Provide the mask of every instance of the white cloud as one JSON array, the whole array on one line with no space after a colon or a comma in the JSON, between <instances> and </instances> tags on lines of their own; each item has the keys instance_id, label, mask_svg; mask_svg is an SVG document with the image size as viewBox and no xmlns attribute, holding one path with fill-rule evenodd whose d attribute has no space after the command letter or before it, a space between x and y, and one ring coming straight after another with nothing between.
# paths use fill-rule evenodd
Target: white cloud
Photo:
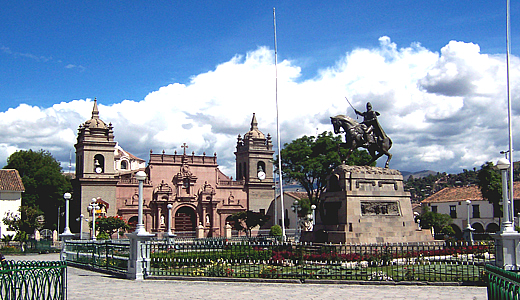
<instances>
[{"instance_id":1,"label":"white cloud","mask_svg":"<svg viewBox=\"0 0 520 300\"><path fill-rule=\"evenodd\" d=\"M301 68L292 61L281 61L278 66L278 94L282 139L282 144L304 135L314 135L325 130L333 130L328 117L339 114L355 116L345 99L345 95L360 111L369 100L375 109L381 113L380 122L393 141L391 168L410 171L426 169L459 173L463 168L470 169L499 157L499 151L507 148L507 120L505 78L505 60L503 56L482 54L476 44L451 41L437 53L424 48L418 42L401 49L387 37L381 37L380 46L373 49L356 49L339 58L336 64L322 69L316 77L308 80L301 80ZM276 145L275 76L273 52L264 46L243 55L237 55L209 72L194 75L188 84L173 83L151 92L141 101L126 100L107 106L99 99L100 118L113 124L116 139L123 148L145 159L150 149L157 153L164 149L167 153L180 152L182 143L189 144L188 152L211 155L216 151L221 168L231 176L234 172L234 154L237 135L248 131L252 115L256 113L260 128L265 134L270 133ZM91 116L92 101L88 99L60 103L46 109L24 105L0 113L0 161L4 161L16 149L47 149L68 165L69 151L73 148L77 127ZM520 61L513 56L512 64L513 104L517 98ZM514 115L515 133L520 129L518 115Z\"/></svg>"}]
</instances>

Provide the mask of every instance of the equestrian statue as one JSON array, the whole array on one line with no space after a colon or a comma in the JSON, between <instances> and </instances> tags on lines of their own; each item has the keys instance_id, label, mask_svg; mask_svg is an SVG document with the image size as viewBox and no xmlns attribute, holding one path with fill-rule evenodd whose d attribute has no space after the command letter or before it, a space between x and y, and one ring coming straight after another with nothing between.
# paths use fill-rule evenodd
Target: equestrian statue
<instances>
[{"instance_id":1,"label":"equestrian statue","mask_svg":"<svg viewBox=\"0 0 520 300\"><path fill-rule=\"evenodd\" d=\"M348 116L342 115L331 117L331 122L334 128L336 134L345 133L345 143L341 143L340 146L347 148L349 150L345 160L347 160L355 149L362 147L367 149L372 158L366 165L370 165L384 154L388 157L384 168L388 168L392 155L392 154L388 152L392 145L392 141L386 134L380 125L377 118L380 114L376 111L372 111L372 106L370 102L366 103L367 112L361 112L355 109L354 110L357 115L363 116L364 120L360 123Z\"/></svg>"}]
</instances>

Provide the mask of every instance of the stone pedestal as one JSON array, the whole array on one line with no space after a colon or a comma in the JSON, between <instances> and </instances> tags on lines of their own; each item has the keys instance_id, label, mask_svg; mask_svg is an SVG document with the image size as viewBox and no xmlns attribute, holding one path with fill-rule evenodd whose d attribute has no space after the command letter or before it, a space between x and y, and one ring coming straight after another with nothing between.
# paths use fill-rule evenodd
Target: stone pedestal
<instances>
[{"instance_id":1,"label":"stone pedestal","mask_svg":"<svg viewBox=\"0 0 520 300\"><path fill-rule=\"evenodd\" d=\"M428 242L434 240L428 231L420 231L414 221L409 192L404 192L403 178L400 172L396 170L365 166L352 166L342 165L335 169L329 178L326 191L323 195L317 215L313 232L303 232L302 241L307 241L341 243L391 243L414 242Z\"/></svg>"},{"instance_id":2,"label":"stone pedestal","mask_svg":"<svg viewBox=\"0 0 520 300\"><path fill-rule=\"evenodd\" d=\"M127 279L142 280L144 279L143 269L149 268L150 262L150 249L146 247L144 248L142 247L146 242L150 240L155 236L154 234L144 233L139 234L134 232L126 235L130 240L130 255L128 263Z\"/></svg>"},{"instance_id":3,"label":"stone pedestal","mask_svg":"<svg viewBox=\"0 0 520 300\"><path fill-rule=\"evenodd\" d=\"M496 266L504 269L505 270L516 271L520 271L520 233L514 232L499 232L494 235L495 240L495 244L496 254L495 260Z\"/></svg>"},{"instance_id":4,"label":"stone pedestal","mask_svg":"<svg viewBox=\"0 0 520 300\"><path fill-rule=\"evenodd\" d=\"M65 246L67 240L69 240L73 239L75 235L73 233L69 232L65 232L61 234L60 235L60 236L62 243L61 251L60 256L60 260L62 261L66 261L66 257Z\"/></svg>"}]
</instances>

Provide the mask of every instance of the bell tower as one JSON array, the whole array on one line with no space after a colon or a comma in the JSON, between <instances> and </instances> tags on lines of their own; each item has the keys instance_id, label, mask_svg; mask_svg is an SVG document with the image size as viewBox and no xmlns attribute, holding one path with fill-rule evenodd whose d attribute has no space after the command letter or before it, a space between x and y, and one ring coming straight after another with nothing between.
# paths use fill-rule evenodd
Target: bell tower
<instances>
[{"instance_id":1,"label":"bell tower","mask_svg":"<svg viewBox=\"0 0 520 300\"><path fill-rule=\"evenodd\" d=\"M92 198L100 198L109 204L109 207L116 208L116 185L118 181L114 167L114 155L116 143L114 137L112 124L106 125L99 117L99 112L96 98L94 102L91 119L80 125L78 129L77 142L75 145L76 153L76 177L74 181L74 197L72 215L78 214L83 214L85 217L89 215L87 208L90 203ZM116 210L107 212L110 215L116 215Z\"/></svg>"},{"instance_id":2,"label":"bell tower","mask_svg":"<svg viewBox=\"0 0 520 300\"><path fill-rule=\"evenodd\" d=\"M273 168L273 154L271 137L268 133L267 138L258 128L258 123L255 114L253 114L250 130L245 134L243 138L239 135L237 139L236 156L236 176L237 180L244 180L244 184L248 197L248 209L257 212L262 211L267 214L275 195L274 187Z\"/></svg>"}]
</instances>

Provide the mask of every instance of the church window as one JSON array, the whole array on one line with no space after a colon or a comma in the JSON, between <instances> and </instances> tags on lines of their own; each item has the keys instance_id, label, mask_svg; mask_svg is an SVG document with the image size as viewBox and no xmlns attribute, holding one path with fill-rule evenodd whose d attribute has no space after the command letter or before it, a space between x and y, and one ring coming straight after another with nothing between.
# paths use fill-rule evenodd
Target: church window
<instances>
[{"instance_id":1,"label":"church window","mask_svg":"<svg viewBox=\"0 0 520 300\"><path fill-rule=\"evenodd\" d=\"M257 164L257 171L259 172L261 171L265 173L266 172L265 167L265 163L263 161L259 161Z\"/></svg>"},{"instance_id":2,"label":"church window","mask_svg":"<svg viewBox=\"0 0 520 300\"><path fill-rule=\"evenodd\" d=\"M126 160L122 160L121 163L121 169L125 170L128 169L128 162Z\"/></svg>"}]
</instances>

